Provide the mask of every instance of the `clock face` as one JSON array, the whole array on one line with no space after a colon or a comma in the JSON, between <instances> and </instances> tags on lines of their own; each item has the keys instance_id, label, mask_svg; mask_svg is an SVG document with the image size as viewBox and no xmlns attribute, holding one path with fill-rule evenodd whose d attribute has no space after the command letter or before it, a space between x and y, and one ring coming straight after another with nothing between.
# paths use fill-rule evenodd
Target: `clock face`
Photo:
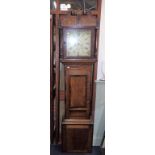
<instances>
[{"instance_id":1,"label":"clock face","mask_svg":"<svg viewBox=\"0 0 155 155\"><path fill-rule=\"evenodd\" d=\"M83 29L70 29L66 31L66 56L71 57L75 57L79 56L83 57L87 57L91 56L91 30Z\"/></svg>"}]
</instances>

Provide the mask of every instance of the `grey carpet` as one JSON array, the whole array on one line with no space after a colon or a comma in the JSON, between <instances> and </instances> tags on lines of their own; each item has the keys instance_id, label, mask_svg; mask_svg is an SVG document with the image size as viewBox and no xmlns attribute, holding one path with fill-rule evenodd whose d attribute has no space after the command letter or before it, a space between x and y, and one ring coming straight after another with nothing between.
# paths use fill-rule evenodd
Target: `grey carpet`
<instances>
[{"instance_id":1,"label":"grey carpet","mask_svg":"<svg viewBox=\"0 0 155 155\"><path fill-rule=\"evenodd\" d=\"M92 153L62 153L61 150L61 146L59 145L51 145L50 150L50 155L102 155L100 148L100 147L95 146L97 147L93 147L93 149Z\"/></svg>"}]
</instances>

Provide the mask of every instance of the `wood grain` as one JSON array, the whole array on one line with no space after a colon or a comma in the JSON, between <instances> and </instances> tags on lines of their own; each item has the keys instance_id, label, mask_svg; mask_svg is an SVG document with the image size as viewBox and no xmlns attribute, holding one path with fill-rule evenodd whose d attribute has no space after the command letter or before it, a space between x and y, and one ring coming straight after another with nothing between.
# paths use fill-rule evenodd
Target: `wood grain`
<instances>
[{"instance_id":1,"label":"wood grain","mask_svg":"<svg viewBox=\"0 0 155 155\"><path fill-rule=\"evenodd\" d=\"M88 123L86 124L84 124L80 121L73 121L73 124L71 120L70 122L66 122L67 123L62 124L62 140L63 138L62 145L62 150L65 152L76 152L74 153L81 152L91 152L92 150L92 139L93 125ZM85 121L87 122L86 119ZM65 122L65 120L63 121Z\"/></svg>"},{"instance_id":2,"label":"wood grain","mask_svg":"<svg viewBox=\"0 0 155 155\"><path fill-rule=\"evenodd\" d=\"M89 118L90 114L91 99L92 89L92 74L93 74L91 65L65 65L65 75L66 83L65 81L66 97L66 112L65 114L66 118Z\"/></svg>"}]
</instances>

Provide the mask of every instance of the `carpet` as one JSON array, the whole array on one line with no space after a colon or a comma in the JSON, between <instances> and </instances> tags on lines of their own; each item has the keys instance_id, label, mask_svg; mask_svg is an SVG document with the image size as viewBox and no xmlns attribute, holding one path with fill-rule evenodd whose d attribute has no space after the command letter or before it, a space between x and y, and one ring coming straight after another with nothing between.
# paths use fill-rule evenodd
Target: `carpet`
<instances>
[{"instance_id":1,"label":"carpet","mask_svg":"<svg viewBox=\"0 0 155 155\"><path fill-rule=\"evenodd\" d=\"M94 148L93 149L92 153L62 153L61 150L61 146L59 145L51 145L50 148L50 155L103 155L101 152L101 150L99 146L92 147Z\"/></svg>"}]
</instances>

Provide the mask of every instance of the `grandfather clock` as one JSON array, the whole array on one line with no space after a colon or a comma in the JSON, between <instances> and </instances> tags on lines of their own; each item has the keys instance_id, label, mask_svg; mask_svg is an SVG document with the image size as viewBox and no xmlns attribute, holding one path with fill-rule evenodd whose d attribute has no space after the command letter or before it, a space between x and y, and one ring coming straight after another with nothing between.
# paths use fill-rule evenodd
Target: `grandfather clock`
<instances>
[{"instance_id":1,"label":"grandfather clock","mask_svg":"<svg viewBox=\"0 0 155 155\"><path fill-rule=\"evenodd\" d=\"M85 12L87 10L79 10L61 11L58 7L55 11L51 10L51 14L54 15L53 22L55 25L55 29L53 29L52 33L55 34L55 47L55 69L56 75L55 82L56 80L55 103L56 107L54 108L56 112L55 116L55 128L56 140L62 143L62 151L67 152L92 152L93 131L94 117L95 91L95 85L97 65L98 47L99 30L100 14L100 7L101 1L97 1L97 10ZM64 117L60 123L59 114L60 108L59 104L60 100L62 94L63 94L63 98L65 107ZM64 79L63 78L64 88L63 92L61 95L59 82L60 76L60 63L62 64L64 69L63 73ZM57 5L59 6L59 1L57 1ZM59 124L62 127L59 130ZM60 139L59 137L59 133L61 133Z\"/></svg>"},{"instance_id":2,"label":"grandfather clock","mask_svg":"<svg viewBox=\"0 0 155 155\"><path fill-rule=\"evenodd\" d=\"M60 57L61 57L60 61L64 64L65 86L65 114L62 123L62 147L63 151L68 152L91 152L92 141L93 135L93 122L92 118L93 94L94 79L93 81L94 73L94 64L97 60L96 40L97 20L95 16L87 15L64 15L60 17L60 39L61 37L60 46L61 50L60 51Z\"/></svg>"}]
</instances>

